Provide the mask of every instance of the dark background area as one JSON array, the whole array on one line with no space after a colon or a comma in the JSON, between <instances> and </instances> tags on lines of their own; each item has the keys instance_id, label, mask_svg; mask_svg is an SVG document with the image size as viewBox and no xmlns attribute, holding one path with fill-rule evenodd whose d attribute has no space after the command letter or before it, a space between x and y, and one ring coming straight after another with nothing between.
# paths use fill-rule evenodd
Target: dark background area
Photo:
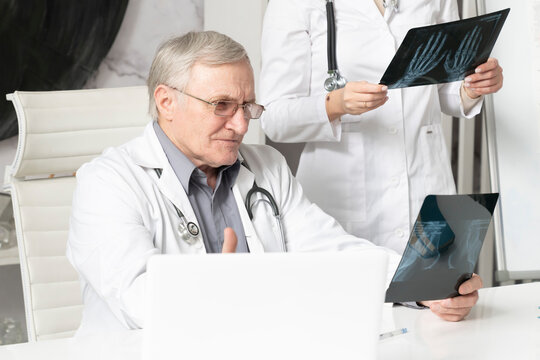
<instances>
[{"instance_id":1,"label":"dark background area","mask_svg":"<svg viewBox=\"0 0 540 360\"><path fill-rule=\"evenodd\" d=\"M0 0L0 141L15 135L19 132L14 107L5 98L5 94L18 90L23 91L39 91L80 89L98 67L113 43L121 24L128 4L128 0L103 0L81 1L59 0Z\"/></svg>"}]
</instances>

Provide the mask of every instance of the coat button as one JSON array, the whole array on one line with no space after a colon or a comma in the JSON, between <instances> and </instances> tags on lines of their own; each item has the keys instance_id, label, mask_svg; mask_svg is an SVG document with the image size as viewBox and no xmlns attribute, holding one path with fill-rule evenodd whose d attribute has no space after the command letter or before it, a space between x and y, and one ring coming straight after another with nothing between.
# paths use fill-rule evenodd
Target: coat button
<instances>
[{"instance_id":1,"label":"coat button","mask_svg":"<svg viewBox=\"0 0 540 360\"><path fill-rule=\"evenodd\" d=\"M396 229L395 232L396 236L401 237L405 236L404 235L404 231L401 229Z\"/></svg>"},{"instance_id":2,"label":"coat button","mask_svg":"<svg viewBox=\"0 0 540 360\"><path fill-rule=\"evenodd\" d=\"M390 134L397 134L398 132L398 128L394 127L391 128L389 128L388 131Z\"/></svg>"}]
</instances>

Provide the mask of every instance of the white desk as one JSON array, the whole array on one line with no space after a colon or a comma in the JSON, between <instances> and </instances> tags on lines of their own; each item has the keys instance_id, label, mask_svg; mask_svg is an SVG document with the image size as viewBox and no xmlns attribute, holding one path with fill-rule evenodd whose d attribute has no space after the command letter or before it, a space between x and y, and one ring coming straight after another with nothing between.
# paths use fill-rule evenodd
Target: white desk
<instances>
[{"instance_id":1,"label":"white desk","mask_svg":"<svg viewBox=\"0 0 540 360\"><path fill-rule=\"evenodd\" d=\"M405 327L411 332L381 341L379 359L412 359L416 360L461 359L473 360L477 359L488 360L540 360L540 283L525 284L483 289L480 292L480 299L465 321L453 323L437 319L429 310L417 311L401 307L386 309L383 318L383 327L387 327L393 321L395 329Z\"/></svg>"},{"instance_id":2,"label":"white desk","mask_svg":"<svg viewBox=\"0 0 540 360\"><path fill-rule=\"evenodd\" d=\"M404 327L408 328L409 333L381 340L379 359L383 360L390 359L432 360L445 359L534 360L540 360L540 283L534 283L494 288L482 289L479 302L465 321L454 323L446 322L438 319L428 310L417 310L400 307L385 306L383 318L383 331ZM33 343L11 345L0 347L0 360L43 360L52 359L56 360L97 359L126 360L139 359L143 332L139 330L85 338L52 340Z\"/></svg>"}]
</instances>

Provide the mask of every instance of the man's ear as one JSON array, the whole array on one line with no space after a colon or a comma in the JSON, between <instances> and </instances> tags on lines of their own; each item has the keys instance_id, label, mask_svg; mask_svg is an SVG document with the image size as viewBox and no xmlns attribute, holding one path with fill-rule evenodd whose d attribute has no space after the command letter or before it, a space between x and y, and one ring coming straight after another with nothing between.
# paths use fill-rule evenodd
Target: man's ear
<instances>
[{"instance_id":1,"label":"man's ear","mask_svg":"<svg viewBox=\"0 0 540 360\"><path fill-rule=\"evenodd\" d=\"M165 121L172 121L174 113L178 104L176 97L172 89L164 85L158 85L154 92L154 99L159 114L159 118Z\"/></svg>"}]
</instances>

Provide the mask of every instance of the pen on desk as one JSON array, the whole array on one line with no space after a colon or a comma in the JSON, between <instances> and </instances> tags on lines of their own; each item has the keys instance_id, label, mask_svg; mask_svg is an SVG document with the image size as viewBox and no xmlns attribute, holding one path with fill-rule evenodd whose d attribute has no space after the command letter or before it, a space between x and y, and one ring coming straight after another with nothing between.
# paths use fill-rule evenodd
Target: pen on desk
<instances>
[{"instance_id":1,"label":"pen on desk","mask_svg":"<svg viewBox=\"0 0 540 360\"><path fill-rule=\"evenodd\" d=\"M408 332L407 328L400 328L402 329L397 329L393 331L383 333L379 335L379 340L382 340L391 337L407 333Z\"/></svg>"}]
</instances>

